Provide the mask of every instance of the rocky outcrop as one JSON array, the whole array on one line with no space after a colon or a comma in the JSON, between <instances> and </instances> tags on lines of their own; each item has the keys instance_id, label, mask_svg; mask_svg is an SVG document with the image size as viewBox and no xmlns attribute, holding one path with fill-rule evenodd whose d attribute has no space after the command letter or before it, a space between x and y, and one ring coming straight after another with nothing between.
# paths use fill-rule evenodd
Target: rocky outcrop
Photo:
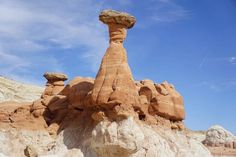
<instances>
[{"instance_id":1,"label":"rocky outcrop","mask_svg":"<svg viewBox=\"0 0 236 157\"><path fill-rule=\"evenodd\" d=\"M170 130L167 130L157 126L150 126L144 123L136 122L133 116L123 120L114 122L106 121L101 122L94 126L88 120L84 119L83 122L78 123L78 121L82 119L82 117L71 117L67 122L67 127L54 138L53 138L45 131L14 130L8 131L0 131L0 152L7 156L17 156L22 157L25 149L27 145L31 145L37 150L34 150L38 153L39 157L48 156L66 157L70 154L76 153L80 156L89 157L116 157L120 156L129 157L204 157L212 157L210 153L204 145L200 142L186 135L186 132L174 132Z\"/></svg>"},{"instance_id":2,"label":"rocky outcrop","mask_svg":"<svg viewBox=\"0 0 236 157\"><path fill-rule=\"evenodd\" d=\"M142 131L139 126L135 123L133 121L132 117L131 117L126 120L125 120L118 122L102 122L98 124L95 128L92 133L92 137L91 144L92 148L96 151L99 156L108 157L115 157L119 156L128 157L134 154L140 150L143 144L144 136L143 132Z\"/></svg>"},{"instance_id":3,"label":"rocky outcrop","mask_svg":"<svg viewBox=\"0 0 236 157\"><path fill-rule=\"evenodd\" d=\"M47 80L46 87L42 96L42 97L49 96L57 95L61 93L64 88L64 81L66 81L68 79L66 75L62 73L46 72L44 75L44 76Z\"/></svg>"},{"instance_id":4,"label":"rocky outcrop","mask_svg":"<svg viewBox=\"0 0 236 157\"><path fill-rule=\"evenodd\" d=\"M144 81L136 82L137 89L138 89L141 102L142 106L140 107L145 109L142 110L149 110L145 112L147 112L152 115L157 115L173 121L182 121L185 117L185 113L183 99L181 95L177 92L172 84L170 84L166 81L160 84L157 84L150 80L142 80Z\"/></svg>"},{"instance_id":5,"label":"rocky outcrop","mask_svg":"<svg viewBox=\"0 0 236 157\"><path fill-rule=\"evenodd\" d=\"M67 80L67 76L62 73L58 73L48 72L44 74L44 76L47 80L46 87L41 97L42 98L38 100L33 102L30 108L30 111L34 117L38 118L39 117L43 117L48 125L49 127L47 128L51 135L52 134L56 134L59 128L60 123L67 113L68 109L68 98L63 91L65 88L64 81Z\"/></svg>"},{"instance_id":6,"label":"rocky outcrop","mask_svg":"<svg viewBox=\"0 0 236 157\"><path fill-rule=\"evenodd\" d=\"M109 29L110 40L110 44L104 56L95 80L93 89L92 94L92 98L93 106L99 106L106 109L112 108L117 105L121 105L132 106L139 103L138 93L127 61L127 57L125 48L123 46L124 39L126 38L126 29L130 28L134 25L135 21L134 17L128 14L121 13L109 10L105 10L100 14L99 19L104 23L108 25Z\"/></svg>"},{"instance_id":7,"label":"rocky outcrop","mask_svg":"<svg viewBox=\"0 0 236 157\"><path fill-rule=\"evenodd\" d=\"M230 132L226 130L222 127L218 125L217 125L210 127L206 132L206 139L202 142L206 145L212 147L224 147L229 148L236 149L236 136L234 135Z\"/></svg>"},{"instance_id":8,"label":"rocky outcrop","mask_svg":"<svg viewBox=\"0 0 236 157\"><path fill-rule=\"evenodd\" d=\"M63 92L66 96L67 95L69 103L71 108L83 109L91 105L90 103L91 99L91 93L93 89L94 84L94 80L95 79L91 78L76 77L70 81L66 86Z\"/></svg>"},{"instance_id":9,"label":"rocky outcrop","mask_svg":"<svg viewBox=\"0 0 236 157\"><path fill-rule=\"evenodd\" d=\"M31 102L35 100L39 99L43 91L43 87L36 86L32 85L25 84L0 76L0 103L6 101L26 102Z\"/></svg>"},{"instance_id":10,"label":"rocky outcrop","mask_svg":"<svg viewBox=\"0 0 236 157\"><path fill-rule=\"evenodd\" d=\"M185 117L185 113L183 99L181 95L176 91L173 85L165 81L166 82L164 82L160 84L154 84L150 82L149 83L145 82L143 82L143 86L141 88L139 93L142 95L143 92L143 94L147 93L148 103L150 104L149 109L148 108L150 114L156 114L164 117L171 120L176 121L183 120ZM145 91L146 89L146 93Z\"/></svg>"},{"instance_id":11,"label":"rocky outcrop","mask_svg":"<svg viewBox=\"0 0 236 157\"><path fill-rule=\"evenodd\" d=\"M27 145L31 145L39 155L48 155L53 154L57 156L67 156L74 155L88 157L115 157L119 156L130 157L185 157L189 156L194 157L211 157L209 151L198 141L186 136L184 126L182 121L185 117L185 113L184 109L182 96L175 90L174 86L166 82L158 84L150 80L144 80L139 82L135 82L128 64L126 51L123 45L127 29L132 27L135 23L135 18L128 14L110 10L105 10L100 14L99 18L103 23L108 24L110 40L110 44L102 60L99 70L95 79L78 77L74 78L66 86L64 82L67 78L66 74L48 72L43 75L47 80L46 86L41 98L24 107L20 105L9 111L8 106L6 104L7 111L0 109L4 114L0 114L0 125L10 130L13 128L20 130L15 132L17 141L12 142L12 137L14 137L11 132L5 133L6 139L0 139L0 146L1 142L6 144L0 151L8 155L22 154ZM19 152L16 153L6 149L8 147L13 148ZM23 129L27 129L25 134L21 134ZM36 134L35 130L42 131ZM27 152L31 152L29 148Z\"/></svg>"}]
</instances>

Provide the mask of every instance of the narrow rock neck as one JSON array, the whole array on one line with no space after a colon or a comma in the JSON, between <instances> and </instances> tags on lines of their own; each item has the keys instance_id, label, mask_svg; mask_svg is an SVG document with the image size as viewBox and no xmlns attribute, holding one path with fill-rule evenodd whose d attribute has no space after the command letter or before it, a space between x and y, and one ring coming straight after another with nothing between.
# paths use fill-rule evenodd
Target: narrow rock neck
<instances>
[{"instance_id":1,"label":"narrow rock neck","mask_svg":"<svg viewBox=\"0 0 236 157\"><path fill-rule=\"evenodd\" d=\"M110 24L108 25L109 29L110 43L114 42L115 43L119 43L123 44L125 37L126 39L126 34L127 30L126 30L125 26L117 24Z\"/></svg>"}]
</instances>

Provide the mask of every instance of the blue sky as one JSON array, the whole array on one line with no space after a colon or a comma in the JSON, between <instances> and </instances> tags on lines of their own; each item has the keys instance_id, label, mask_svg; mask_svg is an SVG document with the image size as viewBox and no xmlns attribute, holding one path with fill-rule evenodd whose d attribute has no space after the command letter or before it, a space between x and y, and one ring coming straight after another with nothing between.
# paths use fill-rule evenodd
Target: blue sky
<instances>
[{"instance_id":1,"label":"blue sky","mask_svg":"<svg viewBox=\"0 0 236 157\"><path fill-rule=\"evenodd\" d=\"M70 79L76 76L88 76L95 77L101 59L108 45L108 34L106 26L99 22L98 17L100 11L104 9L114 9L131 13L137 18L137 22L135 26L128 31L128 36L125 42L125 46L127 50L129 63L135 79L140 80L149 78L157 82L161 82L165 80L174 84L177 90L183 95L185 102L186 114L186 118L185 122L188 127L195 130L206 129L215 124L219 124L236 134L236 12L236 2L233 0L201 0L197 1L181 0L148 0L144 1L120 0L113 1L107 0L51 0L43 1L33 0L29 1L25 0L0 0L0 74L20 81L43 85L45 81L42 76L45 71L58 71L66 73Z\"/></svg>"}]
</instances>

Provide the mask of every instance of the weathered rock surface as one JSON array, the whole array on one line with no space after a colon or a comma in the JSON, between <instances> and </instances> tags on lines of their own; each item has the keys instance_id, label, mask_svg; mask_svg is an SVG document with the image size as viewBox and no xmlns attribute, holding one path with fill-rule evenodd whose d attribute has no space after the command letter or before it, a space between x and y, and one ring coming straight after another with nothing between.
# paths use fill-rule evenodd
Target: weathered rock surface
<instances>
[{"instance_id":1,"label":"weathered rock surface","mask_svg":"<svg viewBox=\"0 0 236 157\"><path fill-rule=\"evenodd\" d=\"M213 126L206 131L206 139L202 142L206 145L212 147L225 147L229 148L236 149L236 136L234 135L230 132L226 130L223 127L216 125L214 126Z\"/></svg>"},{"instance_id":2,"label":"weathered rock surface","mask_svg":"<svg viewBox=\"0 0 236 157\"><path fill-rule=\"evenodd\" d=\"M126 36L126 28L132 26L127 25L127 21L133 25L135 23L130 20L134 18L126 14L110 11L103 11L100 16L100 20L107 24L109 28L110 42L109 48L107 50L104 56L95 80L93 89L92 93L92 97L93 105L101 106L104 108L111 108L115 105L124 104L130 106L137 104L139 104L139 99L135 84L128 64L127 59L126 51L123 46L123 42Z\"/></svg>"},{"instance_id":3,"label":"weathered rock surface","mask_svg":"<svg viewBox=\"0 0 236 157\"><path fill-rule=\"evenodd\" d=\"M70 106L79 108L83 108L88 106L90 105L91 93L93 89L94 84L94 80L95 79L91 78L76 77L70 81L66 86L64 91L62 92L66 95L67 95L70 105Z\"/></svg>"},{"instance_id":4,"label":"weathered rock surface","mask_svg":"<svg viewBox=\"0 0 236 157\"><path fill-rule=\"evenodd\" d=\"M173 85L168 83L166 81L160 84L157 84L150 80L144 80L136 83L137 88L139 91L140 100L142 105L141 106L145 112L146 109L144 108L148 108L148 114L161 116L167 119L169 119L173 121L182 121L185 117L185 113L183 99L181 95L176 91Z\"/></svg>"},{"instance_id":5,"label":"weathered rock surface","mask_svg":"<svg viewBox=\"0 0 236 157\"><path fill-rule=\"evenodd\" d=\"M95 128L92 133L92 148L96 151L99 156L108 157L115 157L119 156L128 157L137 152L141 149L143 142L144 138L144 134L136 123L134 123L132 117L131 117L126 120L118 122L111 122L113 123L106 122L102 122L98 124Z\"/></svg>"},{"instance_id":6,"label":"weathered rock surface","mask_svg":"<svg viewBox=\"0 0 236 157\"><path fill-rule=\"evenodd\" d=\"M29 145L30 146L26 146L26 148L24 150L24 155L28 157L38 157L38 154L33 146Z\"/></svg>"},{"instance_id":7,"label":"weathered rock surface","mask_svg":"<svg viewBox=\"0 0 236 157\"><path fill-rule=\"evenodd\" d=\"M0 102L8 101L25 102L31 102L38 99L41 95L43 91L43 87L35 86L22 83L0 76Z\"/></svg>"},{"instance_id":8,"label":"weathered rock surface","mask_svg":"<svg viewBox=\"0 0 236 157\"><path fill-rule=\"evenodd\" d=\"M125 26L127 28L132 28L136 21L135 17L129 14L122 12L120 12L112 10L104 10L104 12L103 10L99 16L100 21L101 21L106 24L108 24L108 25L113 23L114 24L119 24Z\"/></svg>"},{"instance_id":9,"label":"weathered rock surface","mask_svg":"<svg viewBox=\"0 0 236 157\"><path fill-rule=\"evenodd\" d=\"M61 73L50 72L46 72L44 75L45 78L49 81L55 82L56 81L66 81L68 78L65 74Z\"/></svg>"},{"instance_id":10,"label":"weathered rock surface","mask_svg":"<svg viewBox=\"0 0 236 157\"><path fill-rule=\"evenodd\" d=\"M118 156L122 156L141 157L145 156L150 157L190 157L211 157L210 152L199 142L195 140L190 137L185 136L184 132L174 132L170 130L163 130L159 128L157 130L144 124L138 124L131 118L129 118L120 122L113 122L109 124L102 122L96 126L93 132L92 142L92 146L95 151L98 152L99 157Z\"/></svg>"},{"instance_id":11,"label":"weathered rock surface","mask_svg":"<svg viewBox=\"0 0 236 157\"><path fill-rule=\"evenodd\" d=\"M164 117L168 119L176 121L177 120L183 120L185 117L185 113L183 99L181 95L175 90L174 86L165 81L166 82L164 82L160 84L155 84L156 90L157 90L157 94L155 98L155 95L156 93L153 94L154 96L151 101L149 109L149 113L154 114L156 114Z\"/></svg>"},{"instance_id":12,"label":"weathered rock surface","mask_svg":"<svg viewBox=\"0 0 236 157\"><path fill-rule=\"evenodd\" d=\"M40 157L47 156L51 156L64 157L77 151L81 156L88 157L116 157L120 156L139 157L191 157L212 157L209 151L199 141L187 136L185 132L176 132L158 127L153 127L149 126L144 123L137 123L132 117L118 122L103 121L93 127L91 123L86 120L81 123L77 123L82 117L75 117L67 121L68 127L60 133L56 138L52 138L46 131L32 131L22 130L0 131L0 152L6 156L23 156L25 147L28 145L34 146Z\"/></svg>"}]
</instances>

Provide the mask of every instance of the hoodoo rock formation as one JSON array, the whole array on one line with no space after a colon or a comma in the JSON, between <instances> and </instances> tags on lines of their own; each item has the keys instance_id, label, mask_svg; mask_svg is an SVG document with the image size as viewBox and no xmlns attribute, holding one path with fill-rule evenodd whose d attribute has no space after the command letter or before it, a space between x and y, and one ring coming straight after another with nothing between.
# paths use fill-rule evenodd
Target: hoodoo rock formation
<instances>
[{"instance_id":1,"label":"hoodoo rock formation","mask_svg":"<svg viewBox=\"0 0 236 157\"><path fill-rule=\"evenodd\" d=\"M132 27L136 21L134 17L128 14L114 11L110 10L105 10L100 14L99 18L103 23L107 24L109 28L110 44L102 60L102 62L94 83L94 87L92 91L92 99L93 105L100 106L106 109L111 108L115 105L135 106L135 104L139 104L139 99L135 84L131 72L130 68L127 61L127 57L125 48L123 46L124 39L126 38L126 29Z\"/></svg>"},{"instance_id":2,"label":"hoodoo rock formation","mask_svg":"<svg viewBox=\"0 0 236 157\"><path fill-rule=\"evenodd\" d=\"M184 127L182 121L185 117L185 113L183 103L183 98L175 89L173 85L166 82L159 84L157 84L150 80L145 80L138 82L134 80L128 63L126 51L123 45L126 35L127 29L132 28L136 21L135 17L126 13L119 12L111 10L103 10L99 16L100 21L108 25L110 41L109 46L102 60L99 70L95 79L89 78L76 77L66 85L64 83L67 79L66 75L62 73L47 72L43 75L47 79L46 87L40 99L33 102L30 107L30 112L35 118L43 117L48 126L46 127L53 135L57 132L64 119L76 111L88 117L97 122L105 120L114 121L128 118L130 116L134 117L134 119L141 120L150 124L160 124L168 128L184 130Z\"/></svg>"},{"instance_id":3,"label":"hoodoo rock formation","mask_svg":"<svg viewBox=\"0 0 236 157\"><path fill-rule=\"evenodd\" d=\"M183 97L176 91L173 85L165 81L159 84L150 80L134 81L128 62L127 55L123 43L126 37L127 29L133 27L136 21L135 17L126 13L119 12L111 10L104 10L99 17L100 21L108 25L110 41L109 46L102 60L99 70L95 79L91 78L76 77L70 81L65 85L67 78L66 74L50 72L43 74L47 81L45 89L40 99L36 100L29 104L19 104L15 105L11 104L5 104L0 107L0 157L2 152L10 156L23 156L24 150L29 150L34 147L37 154L42 155L55 154L60 157L76 155L87 157L115 157L119 156L126 157L190 157L212 157L207 148L200 142L188 136L183 123L185 116ZM235 149L235 142L231 142L225 144ZM6 147L13 147L18 151L14 152ZM212 144L211 137L205 144ZM2 132L1 128L12 131ZM16 137L20 140L12 140L12 137ZM216 140L216 145L220 142Z\"/></svg>"}]
</instances>

